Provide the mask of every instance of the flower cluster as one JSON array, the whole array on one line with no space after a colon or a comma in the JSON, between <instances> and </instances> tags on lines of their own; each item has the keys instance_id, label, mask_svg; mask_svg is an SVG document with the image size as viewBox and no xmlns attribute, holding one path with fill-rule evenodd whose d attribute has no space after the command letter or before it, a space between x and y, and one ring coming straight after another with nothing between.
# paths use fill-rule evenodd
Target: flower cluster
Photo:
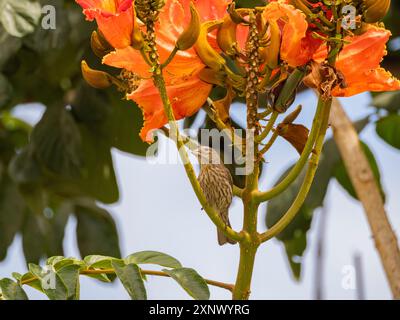
<instances>
[{"instance_id":1,"label":"flower cluster","mask_svg":"<svg viewBox=\"0 0 400 320\"><path fill-rule=\"evenodd\" d=\"M143 111L145 123L140 135L144 141L152 142L151 131L166 124L167 120L160 95L153 81L154 63L160 61L169 99L177 120L193 115L203 106L214 86L221 86L228 90L228 103L236 96L245 96L250 105L259 103L260 92L268 95L267 103L273 108L281 112L286 110L293 97L280 98L286 83L300 70L302 75L298 80L297 86L302 82L316 89L327 99L332 96L350 96L366 91L387 91L400 89L400 82L379 65L386 53L386 44L392 34L378 22L387 12L390 4L389 0L370 1L366 0L348 1L328 1L294 0L271 0L267 5L253 9L237 9L229 0L135 0L83 0L75 0L81 5L88 20L96 20L99 30L92 35L92 48L102 59L103 64L120 69L120 74L116 76L93 70L83 63L84 76L94 87L105 87L114 83L126 93L126 98L135 101ZM356 31L340 29L340 7L353 2L358 11ZM225 105L225 114L230 112ZM144 7L151 11L144 13Z\"/></svg>"}]
</instances>

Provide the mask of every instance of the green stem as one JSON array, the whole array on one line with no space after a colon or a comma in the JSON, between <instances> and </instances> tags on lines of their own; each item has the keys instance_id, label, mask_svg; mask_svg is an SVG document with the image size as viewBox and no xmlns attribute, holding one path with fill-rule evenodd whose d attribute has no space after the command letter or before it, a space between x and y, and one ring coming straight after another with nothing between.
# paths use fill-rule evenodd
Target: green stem
<instances>
[{"instance_id":1,"label":"green stem","mask_svg":"<svg viewBox=\"0 0 400 320\"><path fill-rule=\"evenodd\" d=\"M311 153L321 127L321 115L324 110L324 103L320 100L318 104L317 109L315 114L311 131L308 139L304 149L299 159L296 164L285 178L281 182L271 189L265 192L259 192L259 191L255 193L255 201L259 203L267 201L278 195L287 189L299 175L303 169Z\"/></svg>"},{"instance_id":2,"label":"green stem","mask_svg":"<svg viewBox=\"0 0 400 320\"><path fill-rule=\"evenodd\" d=\"M309 161L309 165L303 182L296 198L292 205L280 220L275 225L260 236L261 242L265 242L277 235L287 227L299 211L307 197L308 194L315 176L323 146L325 137L329 122L329 118L332 100L324 101L320 97L319 104L323 110L320 129L316 140L313 154Z\"/></svg>"},{"instance_id":3,"label":"green stem","mask_svg":"<svg viewBox=\"0 0 400 320\"><path fill-rule=\"evenodd\" d=\"M263 155L269 151L269 150L275 142L279 135L278 132L278 130L275 130L272 136L268 142L260 151L261 154Z\"/></svg>"},{"instance_id":4,"label":"green stem","mask_svg":"<svg viewBox=\"0 0 400 320\"><path fill-rule=\"evenodd\" d=\"M259 205L253 201L253 192L258 189L259 166L256 161L254 172L246 178L246 187L243 194L244 214L243 232L245 236L243 240L240 244L240 257L238 270L232 298L235 300L246 300L249 298L253 269L257 250L261 242L257 230L258 208Z\"/></svg>"},{"instance_id":5,"label":"green stem","mask_svg":"<svg viewBox=\"0 0 400 320\"><path fill-rule=\"evenodd\" d=\"M251 246L243 244L240 244L240 257L239 268L238 272L237 277L232 296L233 300L247 300L250 295L250 289L255 259L256 254L258 247Z\"/></svg>"},{"instance_id":6,"label":"green stem","mask_svg":"<svg viewBox=\"0 0 400 320\"><path fill-rule=\"evenodd\" d=\"M279 115L279 113L275 111L274 111L271 116L271 117L266 126L264 130L259 136L255 137L255 141L258 143L261 143L268 135L271 131Z\"/></svg>"},{"instance_id":7,"label":"green stem","mask_svg":"<svg viewBox=\"0 0 400 320\"><path fill-rule=\"evenodd\" d=\"M112 269L83 269L85 270L80 270L80 275L87 275L106 274L110 274L114 275L116 270ZM233 292L234 286L233 284L226 283L208 279L204 279L207 284L228 290L232 292ZM140 273L143 275L157 276L164 277L171 277L167 273L160 271L148 270L140 269ZM23 281L21 281L21 285L26 285L39 279L35 276L32 277Z\"/></svg>"},{"instance_id":8,"label":"green stem","mask_svg":"<svg viewBox=\"0 0 400 320\"><path fill-rule=\"evenodd\" d=\"M167 59L161 66L162 70L163 69L169 65L169 64L173 59L179 50L176 46L173 50Z\"/></svg>"},{"instance_id":9,"label":"green stem","mask_svg":"<svg viewBox=\"0 0 400 320\"><path fill-rule=\"evenodd\" d=\"M162 75L160 66L157 66L154 71L153 76L155 85L159 91L161 99L163 102L164 108L167 115L173 136L176 140L176 142L180 156L184 165L185 170L197 197L204 210L215 225L228 237L239 242L243 239L243 235L235 231L226 225L218 213L208 203L202 191L195 172L185 148L185 145L179 133L178 127L176 123L171 104L167 93L165 81Z\"/></svg>"},{"instance_id":10,"label":"green stem","mask_svg":"<svg viewBox=\"0 0 400 320\"><path fill-rule=\"evenodd\" d=\"M152 70L154 85L158 90L163 104L164 110L170 125L170 137L175 141L187 175L198 199L204 210L215 225L229 238L240 242L244 238L242 234L235 231L231 228L227 226L218 213L213 207L209 205L203 193L200 185L197 179L196 174L191 163L185 147L185 143L180 135L178 126L176 122L171 103L167 92L165 80L163 74L162 66L159 61L159 54L157 49L156 40L155 23L153 20L149 20L146 25L147 29L147 36L149 40L149 46L150 52L149 57L152 64Z\"/></svg>"}]
</instances>

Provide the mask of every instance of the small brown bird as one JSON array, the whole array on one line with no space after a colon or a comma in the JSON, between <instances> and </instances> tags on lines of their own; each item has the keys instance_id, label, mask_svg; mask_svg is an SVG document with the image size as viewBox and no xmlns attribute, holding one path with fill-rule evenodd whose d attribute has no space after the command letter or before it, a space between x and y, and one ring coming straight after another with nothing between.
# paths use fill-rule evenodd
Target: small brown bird
<instances>
[{"instance_id":1,"label":"small brown bird","mask_svg":"<svg viewBox=\"0 0 400 320\"><path fill-rule=\"evenodd\" d=\"M230 227L229 216L229 208L232 202L233 196L233 179L228 169L223 165L218 152L211 148L204 146L200 146L192 152L198 157L200 165L200 173L198 178L200 185L208 203L217 211L226 225ZM237 242L228 238L218 229L218 241L219 245L223 245L227 243L234 244Z\"/></svg>"}]
</instances>

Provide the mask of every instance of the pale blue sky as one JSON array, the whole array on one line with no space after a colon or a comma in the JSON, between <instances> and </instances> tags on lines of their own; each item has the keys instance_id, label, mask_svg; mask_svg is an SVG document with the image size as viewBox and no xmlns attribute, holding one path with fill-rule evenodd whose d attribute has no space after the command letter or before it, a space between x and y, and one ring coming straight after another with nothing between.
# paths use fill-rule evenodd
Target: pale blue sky
<instances>
[{"instance_id":1,"label":"pale blue sky","mask_svg":"<svg viewBox=\"0 0 400 320\"><path fill-rule=\"evenodd\" d=\"M109 207L116 221L120 234L123 255L143 250L156 250L168 253L180 260L184 266L195 268L202 276L231 283L235 280L239 251L237 246L227 246L221 247L217 245L215 228L201 210L182 167L178 165L152 165L141 159L114 150L113 155L122 197L119 203ZM330 186L326 200L330 204L326 240L326 262L325 277L326 299L355 299L355 290L344 290L342 284L344 267L353 264L353 256L357 252L362 255L367 299L388 299L391 295L362 209L358 202L348 196L335 181ZM319 221L317 211L308 237L309 246L305 254L302 282L295 282L291 277L282 245L275 239L260 247L255 266L251 299L313 299L314 266L316 253L316 225ZM367 142L375 154L381 169L383 185L387 195L387 209L394 228L398 234L400 225L400 204L398 194L400 175L398 168L400 152L380 141L371 124L361 136ZM262 180L266 188L272 185L281 172L296 158L296 154L286 142L282 141L274 145ZM128 295L119 284L100 284L94 280L81 277L81 299L127 299ZM188 295L170 279L150 277L146 285L150 299L188 299ZM24 272L26 268L22 255L21 240L18 236L9 251L8 257L0 266L0 277L9 276L13 271ZM369 94L364 94L357 97L342 100L349 115L355 120L369 113ZM300 94L297 102L304 106L300 121L309 125L315 106L315 98L310 94ZM64 245L67 256L79 256L74 236L75 220L69 219ZM16 114L32 122L41 115L38 106L24 107L17 109ZM232 223L235 228L240 228L242 216L240 202L235 200L230 213ZM211 299L228 299L229 295L226 291L211 287ZM43 298L41 294L28 287L27 292L34 298ZM244 112L235 107L236 119L244 119ZM161 155L165 154L169 142L163 139ZM260 216L260 228L264 229L264 207Z\"/></svg>"}]
</instances>

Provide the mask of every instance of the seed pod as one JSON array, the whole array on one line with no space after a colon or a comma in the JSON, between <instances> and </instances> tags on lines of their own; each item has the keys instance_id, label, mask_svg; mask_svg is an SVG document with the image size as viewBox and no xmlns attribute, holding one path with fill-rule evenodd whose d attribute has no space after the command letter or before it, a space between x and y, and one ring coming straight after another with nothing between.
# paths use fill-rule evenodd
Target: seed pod
<instances>
[{"instance_id":1,"label":"seed pod","mask_svg":"<svg viewBox=\"0 0 400 320\"><path fill-rule=\"evenodd\" d=\"M290 75L284 84L276 101L273 106L274 110L280 113L284 113L290 106L293 102L295 98L298 87L306 75L306 70L297 68Z\"/></svg>"},{"instance_id":2,"label":"seed pod","mask_svg":"<svg viewBox=\"0 0 400 320\"><path fill-rule=\"evenodd\" d=\"M244 23L248 23L245 20L239 13L236 9L235 6L235 2L232 2L228 7L228 13L232 21L236 23L237 24Z\"/></svg>"},{"instance_id":3,"label":"seed pod","mask_svg":"<svg viewBox=\"0 0 400 320\"><path fill-rule=\"evenodd\" d=\"M289 124L294 122L297 118L301 112L302 110L302 105L298 105L296 109L287 116L286 116L282 122L284 124Z\"/></svg>"},{"instance_id":4,"label":"seed pod","mask_svg":"<svg viewBox=\"0 0 400 320\"><path fill-rule=\"evenodd\" d=\"M272 69L275 69L278 65L280 51L281 41L281 34L280 29L277 23L277 22L273 20L269 22L270 38L269 45L265 48L262 49L261 53L264 60L268 67Z\"/></svg>"},{"instance_id":5,"label":"seed pod","mask_svg":"<svg viewBox=\"0 0 400 320\"><path fill-rule=\"evenodd\" d=\"M208 33L214 29L218 27L223 23L222 20L216 20L204 22L201 26L200 30L200 34L196 43L195 48L198 55L203 62L205 64L212 69L218 71L224 69L225 65L225 59L212 47L208 41Z\"/></svg>"},{"instance_id":6,"label":"seed pod","mask_svg":"<svg viewBox=\"0 0 400 320\"><path fill-rule=\"evenodd\" d=\"M363 15L365 22L370 23L375 23L380 21L385 17L388 12L390 8L391 2L390 0L363 0L363 5L362 3L363 11Z\"/></svg>"},{"instance_id":7,"label":"seed pod","mask_svg":"<svg viewBox=\"0 0 400 320\"><path fill-rule=\"evenodd\" d=\"M192 2L190 5L191 19L190 23L186 29L184 31L179 37L176 43L176 47L180 50L184 51L190 49L195 44L199 37L201 24L199 15L197 10L195 6L194 6Z\"/></svg>"},{"instance_id":8,"label":"seed pod","mask_svg":"<svg viewBox=\"0 0 400 320\"><path fill-rule=\"evenodd\" d=\"M209 68L205 68L200 71L198 75L201 80L205 82L223 87L225 83L226 79L226 75L221 71L216 71L212 69Z\"/></svg>"},{"instance_id":9,"label":"seed pod","mask_svg":"<svg viewBox=\"0 0 400 320\"><path fill-rule=\"evenodd\" d=\"M139 50L140 50L143 48L144 44L144 40L142 32L140 28L139 23L137 23L136 17L136 13L134 13L134 25L131 40L131 45L134 49Z\"/></svg>"},{"instance_id":10,"label":"seed pod","mask_svg":"<svg viewBox=\"0 0 400 320\"><path fill-rule=\"evenodd\" d=\"M106 54L110 53L113 49L101 34L100 32L94 31L93 30L91 37L91 46L92 50L95 54L97 56L102 59Z\"/></svg>"},{"instance_id":11,"label":"seed pod","mask_svg":"<svg viewBox=\"0 0 400 320\"><path fill-rule=\"evenodd\" d=\"M105 72L96 70L90 68L84 59L81 63L81 66L82 74L86 82L91 86L98 89L104 89L110 87L112 84L112 76Z\"/></svg>"},{"instance_id":12,"label":"seed pod","mask_svg":"<svg viewBox=\"0 0 400 320\"><path fill-rule=\"evenodd\" d=\"M237 54L237 40L236 36L237 30L237 25L228 14L224 19L224 21L220 27L217 34L217 40L219 47L229 56L234 58Z\"/></svg>"}]
</instances>

